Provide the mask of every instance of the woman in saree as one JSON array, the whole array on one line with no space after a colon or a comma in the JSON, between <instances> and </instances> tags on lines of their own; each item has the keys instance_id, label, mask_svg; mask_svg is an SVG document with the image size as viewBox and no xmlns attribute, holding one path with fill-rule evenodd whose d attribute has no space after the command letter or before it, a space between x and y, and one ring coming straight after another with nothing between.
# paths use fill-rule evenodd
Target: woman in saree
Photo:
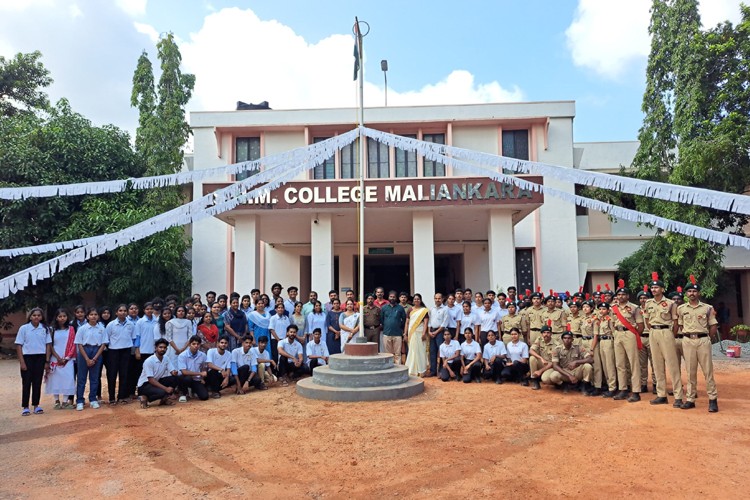
<instances>
[{"instance_id":1,"label":"woman in saree","mask_svg":"<svg viewBox=\"0 0 750 500\"><path fill-rule=\"evenodd\" d=\"M423 376L427 369L427 357L426 353L427 341L428 309L424 306L421 295L417 293L413 298L413 306L408 316L405 328L406 336L406 341L409 347L407 358L405 363L409 370L410 376Z\"/></svg>"}]
</instances>

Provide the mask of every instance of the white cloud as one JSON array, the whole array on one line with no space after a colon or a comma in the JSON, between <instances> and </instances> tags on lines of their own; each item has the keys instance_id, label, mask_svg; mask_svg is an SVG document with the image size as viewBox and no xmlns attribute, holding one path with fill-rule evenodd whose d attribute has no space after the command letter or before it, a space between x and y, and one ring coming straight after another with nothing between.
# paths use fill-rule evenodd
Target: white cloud
<instances>
[{"instance_id":1,"label":"white cloud","mask_svg":"<svg viewBox=\"0 0 750 500\"><path fill-rule=\"evenodd\" d=\"M146 13L147 0L116 0L116 5L126 13L132 17L142 16Z\"/></svg>"},{"instance_id":2,"label":"white cloud","mask_svg":"<svg viewBox=\"0 0 750 500\"><path fill-rule=\"evenodd\" d=\"M288 27L273 20L261 20L250 10L230 8L208 15L201 29L180 45L185 69L196 74L196 87L191 109L225 110L234 108L236 101L257 102L267 100L275 109L357 106L356 87L352 79L353 65L353 39L350 35L334 34L312 45ZM522 99L522 92L516 87L508 91L497 82L476 83L472 74L464 70L456 70L447 75L442 81L427 85L418 90L400 91L391 88L388 92L389 105L467 103L514 101ZM383 105L383 85L366 81L365 100L366 105ZM378 80L383 76L378 72Z\"/></svg>"},{"instance_id":3,"label":"white cloud","mask_svg":"<svg viewBox=\"0 0 750 500\"><path fill-rule=\"evenodd\" d=\"M617 79L626 73L634 63L644 61L648 56L650 49L650 39L648 34L651 0L579 0L574 20L566 31L567 44L575 65L589 69L608 79ZM698 5L704 27L712 27L718 23L728 19L734 23L740 20L739 0L704 0Z\"/></svg>"},{"instance_id":4,"label":"white cloud","mask_svg":"<svg viewBox=\"0 0 750 500\"><path fill-rule=\"evenodd\" d=\"M79 17L83 15L82 11L78 5L74 3L69 6L69 13L70 17L74 19Z\"/></svg>"},{"instance_id":5,"label":"white cloud","mask_svg":"<svg viewBox=\"0 0 750 500\"><path fill-rule=\"evenodd\" d=\"M133 24L137 32L147 35L152 42L155 43L159 40L159 34L157 30L152 26L144 23L134 22Z\"/></svg>"}]
</instances>

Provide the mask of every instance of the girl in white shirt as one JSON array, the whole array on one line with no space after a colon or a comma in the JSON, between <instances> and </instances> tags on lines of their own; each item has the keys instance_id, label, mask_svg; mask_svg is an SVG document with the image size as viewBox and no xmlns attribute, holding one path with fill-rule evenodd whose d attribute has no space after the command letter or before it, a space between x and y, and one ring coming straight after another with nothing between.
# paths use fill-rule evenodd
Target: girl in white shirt
<instances>
[{"instance_id":1,"label":"girl in white shirt","mask_svg":"<svg viewBox=\"0 0 750 500\"><path fill-rule=\"evenodd\" d=\"M87 323L79 327L76 333L75 342L78 349L77 366L77 393L76 410L80 411L84 410L84 395L87 377L89 380L89 402L91 408L96 409L100 407L97 396L102 362L102 354L108 342L108 337L104 327L99 321L99 315L97 309L93 307L88 309L86 317Z\"/></svg>"},{"instance_id":2,"label":"girl in white shirt","mask_svg":"<svg viewBox=\"0 0 750 500\"><path fill-rule=\"evenodd\" d=\"M29 401L30 393L35 414L42 414L43 410L40 405L41 387L45 371L49 369L49 361L51 338L46 326L42 323L43 311L39 308L34 308L29 312L28 322L20 327L15 340L17 356L19 361L22 381L22 416L27 416L31 414L29 407Z\"/></svg>"},{"instance_id":3,"label":"girl in white shirt","mask_svg":"<svg viewBox=\"0 0 750 500\"><path fill-rule=\"evenodd\" d=\"M73 405L69 404L68 398L72 398L76 391L75 376L75 360L76 356L75 339L75 329L70 325L68 313L63 309L58 309L54 317L53 325L50 329L52 343L51 344L50 369L47 379L46 388L46 393L54 395L55 403L55 409L72 409ZM64 396L61 404L60 395Z\"/></svg>"}]
</instances>

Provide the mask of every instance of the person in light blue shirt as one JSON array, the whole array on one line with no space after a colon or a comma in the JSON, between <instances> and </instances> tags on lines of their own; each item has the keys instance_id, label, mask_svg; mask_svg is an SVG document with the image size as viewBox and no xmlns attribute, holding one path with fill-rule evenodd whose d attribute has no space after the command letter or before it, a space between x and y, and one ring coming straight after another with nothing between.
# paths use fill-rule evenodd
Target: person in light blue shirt
<instances>
[{"instance_id":1,"label":"person in light blue shirt","mask_svg":"<svg viewBox=\"0 0 750 500\"><path fill-rule=\"evenodd\" d=\"M236 393L240 395L244 394L248 390L250 385L260 390L263 383L257 372L257 361L253 364L254 358L252 348L254 341L253 335L245 335L241 346L232 351L232 359L230 367L232 375L238 380L236 387Z\"/></svg>"},{"instance_id":2,"label":"person in light blue shirt","mask_svg":"<svg viewBox=\"0 0 750 500\"><path fill-rule=\"evenodd\" d=\"M179 354L177 360L177 367L179 384L181 395L179 399L181 403L187 402L187 396L189 389L194 396L203 401L209 398L208 390L206 386L207 370L207 355L200 350L201 340L200 336L194 335L188 340L188 348Z\"/></svg>"},{"instance_id":3,"label":"person in light blue shirt","mask_svg":"<svg viewBox=\"0 0 750 500\"><path fill-rule=\"evenodd\" d=\"M131 347L133 347L134 327L132 323L127 320L128 310L126 304L120 304L116 309L116 318L107 324L106 331L109 339L107 361L107 375L109 404L114 405L117 401L121 404L127 404L130 396L127 381ZM117 392L117 399L115 401L116 385L119 378L119 386Z\"/></svg>"}]
</instances>

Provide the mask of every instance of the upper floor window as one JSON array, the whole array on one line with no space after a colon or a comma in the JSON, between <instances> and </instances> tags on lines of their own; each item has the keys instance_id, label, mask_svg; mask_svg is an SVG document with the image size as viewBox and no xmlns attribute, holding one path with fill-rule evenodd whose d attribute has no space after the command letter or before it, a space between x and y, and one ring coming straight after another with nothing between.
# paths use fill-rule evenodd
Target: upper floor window
<instances>
[{"instance_id":1,"label":"upper floor window","mask_svg":"<svg viewBox=\"0 0 750 500\"><path fill-rule=\"evenodd\" d=\"M417 177L417 156L415 152L403 150L396 147L395 152L395 177ZM418 137L414 134L402 134L403 137L415 139Z\"/></svg>"},{"instance_id":2,"label":"upper floor window","mask_svg":"<svg viewBox=\"0 0 750 500\"><path fill-rule=\"evenodd\" d=\"M237 137L235 143L235 148L236 154L235 161L237 162L252 161L257 160L261 157L260 137ZM242 180L257 172L257 171L247 171L236 174L236 180Z\"/></svg>"},{"instance_id":3,"label":"upper floor window","mask_svg":"<svg viewBox=\"0 0 750 500\"><path fill-rule=\"evenodd\" d=\"M368 161L368 169L367 173L369 178L386 178L390 177L389 147L384 143L376 141L369 137L367 143L368 149L367 153Z\"/></svg>"},{"instance_id":4,"label":"upper floor window","mask_svg":"<svg viewBox=\"0 0 750 500\"><path fill-rule=\"evenodd\" d=\"M529 131L525 129L523 130L503 130L502 135L502 156L525 160L529 160Z\"/></svg>"},{"instance_id":5,"label":"upper floor window","mask_svg":"<svg viewBox=\"0 0 750 500\"><path fill-rule=\"evenodd\" d=\"M333 155L318 166L314 167L313 172L313 179L335 179L335 161ZM328 137L317 137L313 138L313 143L318 143L330 138Z\"/></svg>"},{"instance_id":6,"label":"upper floor window","mask_svg":"<svg viewBox=\"0 0 750 500\"><path fill-rule=\"evenodd\" d=\"M354 179L359 177L358 163L359 151L359 141L358 137L355 141L345 146L341 150L341 173L340 177L343 179Z\"/></svg>"},{"instance_id":7,"label":"upper floor window","mask_svg":"<svg viewBox=\"0 0 750 500\"><path fill-rule=\"evenodd\" d=\"M424 177L445 176L445 165L439 162L426 159L424 159ZM445 144L445 134L423 134L423 141L441 144Z\"/></svg>"}]
</instances>

